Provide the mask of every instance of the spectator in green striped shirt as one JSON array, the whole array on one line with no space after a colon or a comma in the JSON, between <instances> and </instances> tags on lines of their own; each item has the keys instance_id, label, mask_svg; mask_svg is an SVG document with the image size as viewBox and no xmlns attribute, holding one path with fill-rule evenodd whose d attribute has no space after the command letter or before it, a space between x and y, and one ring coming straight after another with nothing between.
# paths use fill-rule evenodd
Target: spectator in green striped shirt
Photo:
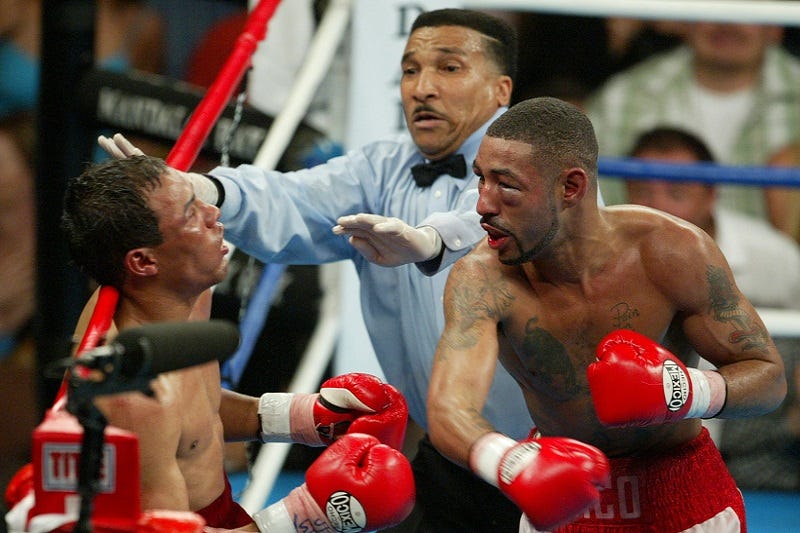
<instances>
[{"instance_id":1,"label":"spectator in green striped shirt","mask_svg":"<svg viewBox=\"0 0 800 533\"><path fill-rule=\"evenodd\" d=\"M784 29L775 26L696 22L688 24L685 43L667 52L656 55L614 76L589 97L586 103L587 112L597 131L601 155L616 157L629 153L637 136L656 125L683 128L706 140L716 160L721 163L735 165L763 165L774 152L800 136L800 60L780 46ZM767 219L768 215L763 188L723 185L719 189L719 203L729 208ZM606 204L620 203L625 200L621 180L605 177L599 181Z\"/></svg>"}]
</instances>

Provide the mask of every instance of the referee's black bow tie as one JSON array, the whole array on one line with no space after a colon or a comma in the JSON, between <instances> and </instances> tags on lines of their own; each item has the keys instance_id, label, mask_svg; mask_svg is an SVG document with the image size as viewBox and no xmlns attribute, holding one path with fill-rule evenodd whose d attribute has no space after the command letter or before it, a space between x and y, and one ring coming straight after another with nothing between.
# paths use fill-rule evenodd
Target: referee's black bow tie
<instances>
[{"instance_id":1,"label":"referee's black bow tie","mask_svg":"<svg viewBox=\"0 0 800 533\"><path fill-rule=\"evenodd\" d=\"M459 154L452 154L440 160L416 165L411 168L412 174L417 185L421 187L429 187L439 175L446 174L458 178L464 178L467 173L466 164L463 155Z\"/></svg>"}]
</instances>

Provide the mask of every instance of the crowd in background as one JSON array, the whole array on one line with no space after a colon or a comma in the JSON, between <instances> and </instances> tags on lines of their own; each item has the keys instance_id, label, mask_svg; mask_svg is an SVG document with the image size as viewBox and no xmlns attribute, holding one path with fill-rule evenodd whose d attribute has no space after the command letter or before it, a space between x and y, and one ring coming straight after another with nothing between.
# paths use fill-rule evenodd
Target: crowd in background
<instances>
[{"instance_id":1,"label":"crowd in background","mask_svg":"<svg viewBox=\"0 0 800 533\"><path fill-rule=\"evenodd\" d=\"M703 24L505 12L501 14L518 29L520 40L520 73L511 103L535 96L555 96L582 106L594 123L603 156L642 156L634 146L641 136L657 128L674 128L691 134L709 148L709 157L677 157L680 162L711 160L726 164L800 167L800 53L796 29L770 26ZM0 0L0 234L0 273L0 396L15 422L0 438L3 457L0 486L29 459L30 434L43 413L35 392L39 378L31 326L36 315L34 154L41 11L39 0ZM186 3L175 0L107 0L97 3L95 59L100 66L118 71L141 70L203 85L240 28L247 8L243 1L193 0L192 16L187 16ZM722 247L738 278L756 279L748 296L757 306L800 310L798 256L800 237L800 187L722 187L701 193L709 213L724 210L737 216L737 232L769 235L775 259ZM780 339L791 390L782 408L769 416L726 423L718 442L741 489L800 490L800 354L797 339ZM251 360L254 375L273 375L275 382L239 383L243 392L284 389L298 358L305 348L317 309L319 290L316 267L292 267L286 272ZM215 315L239 320L264 265L242 254L234 256L230 276L216 293ZM601 176L600 184L606 203L649 203L634 193L636 184ZM663 193L677 203L695 198L685 185ZM725 219L719 216L704 229L719 241ZM672 154L657 153L649 159L673 161ZM225 40L225 46L208 46L208 37ZM243 468L241 459L232 459L230 468ZM298 151L311 150L316 139L312 139ZM315 2L318 14L326 2ZM686 214L674 213L702 226ZM280 368L267 374L257 369ZM296 466L307 464L302 456Z\"/></svg>"}]
</instances>

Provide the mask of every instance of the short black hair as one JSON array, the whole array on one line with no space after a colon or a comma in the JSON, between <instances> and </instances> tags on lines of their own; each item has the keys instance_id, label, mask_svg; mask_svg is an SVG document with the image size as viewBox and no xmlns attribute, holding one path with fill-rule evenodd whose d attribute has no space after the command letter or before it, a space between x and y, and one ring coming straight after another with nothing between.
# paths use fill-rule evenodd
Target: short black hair
<instances>
[{"instance_id":1,"label":"short black hair","mask_svg":"<svg viewBox=\"0 0 800 533\"><path fill-rule=\"evenodd\" d=\"M635 157L644 150L665 150L684 149L688 150L694 154L698 161L703 161L712 162L716 160L704 141L697 136L685 130L675 127L660 126L644 132L635 141L634 146L630 152L631 156Z\"/></svg>"},{"instance_id":2,"label":"short black hair","mask_svg":"<svg viewBox=\"0 0 800 533\"><path fill-rule=\"evenodd\" d=\"M531 153L536 165L542 170L557 171L566 166L578 165L595 178L597 174L598 144L592 123L582 110L571 103L552 97L538 97L521 101L513 106L493 122L488 129L485 136L526 143L531 146Z\"/></svg>"},{"instance_id":3,"label":"short black hair","mask_svg":"<svg viewBox=\"0 0 800 533\"><path fill-rule=\"evenodd\" d=\"M422 12L415 20L411 28L411 33L422 27L459 26L474 30L485 36L487 44L486 49L488 57L498 66L502 74L509 76L512 81L516 81L517 69L518 44L516 30L503 20L483 12L471 10L450 8Z\"/></svg>"},{"instance_id":4,"label":"short black hair","mask_svg":"<svg viewBox=\"0 0 800 533\"><path fill-rule=\"evenodd\" d=\"M108 285L120 289L125 278L124 257L132 249L145 246L157 246L163 242L163 236L160 231L158 218L149 205L149 194L161 185L161 178L168 168L162 159L146 156L135 156L123 159L112 159L90 166L80 175L68 181L61 221L61 227L66 236L72 259L80 270L102 285Z\"/></svg>"}]
</instances>

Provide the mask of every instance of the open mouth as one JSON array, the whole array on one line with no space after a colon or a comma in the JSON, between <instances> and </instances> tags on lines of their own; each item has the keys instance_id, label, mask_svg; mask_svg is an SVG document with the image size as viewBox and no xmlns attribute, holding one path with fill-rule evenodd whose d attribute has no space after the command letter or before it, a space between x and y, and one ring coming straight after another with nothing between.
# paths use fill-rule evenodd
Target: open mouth
<instances>
[{"instance_id":1,"label":"open mouth","mask_svg":"<svg viewBox=\"0 0 800 533\"><path fill-rule=\"evenodd\" d=\"M489 246L493 249L498 249L502 247L509 239L509 235L485 223L482 224L483 229L487 232L488 242Z\"/></svg>"},{"instance_id":2,"label":"open mouth","mask_svg":"<svg viewBox=\"0 0 800 533\"><path fill-rule=\"evenodd\" d=\"M443 122L443 118L437 114L427 111L423 111L417 112L413 115L413 121L414 125L420 128L430 128L442 122Z\"/></svg>"}]
</instances>

